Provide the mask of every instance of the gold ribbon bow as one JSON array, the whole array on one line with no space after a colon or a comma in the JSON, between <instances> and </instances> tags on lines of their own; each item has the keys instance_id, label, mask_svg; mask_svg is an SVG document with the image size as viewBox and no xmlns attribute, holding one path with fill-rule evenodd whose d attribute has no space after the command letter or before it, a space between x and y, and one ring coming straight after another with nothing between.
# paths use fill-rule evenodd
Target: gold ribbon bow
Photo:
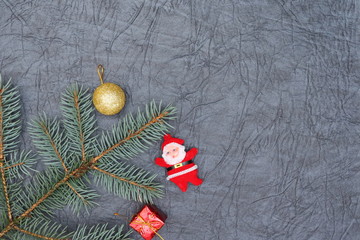
<instances>
[{"instance_id":1,"label":"gold ribbon bow","mask_svg":"<svg viewBox=\"0 0 360 240\"><path fill-rule=\"evenodd\" d=\"M139 219L142 221L135 221L134 223L147 226L162 240L164 240L164 238L156 231L160 229L158 229L154 227L148 222L147 222L139 215L135 217Z\"/></svg>"}]
</instances>

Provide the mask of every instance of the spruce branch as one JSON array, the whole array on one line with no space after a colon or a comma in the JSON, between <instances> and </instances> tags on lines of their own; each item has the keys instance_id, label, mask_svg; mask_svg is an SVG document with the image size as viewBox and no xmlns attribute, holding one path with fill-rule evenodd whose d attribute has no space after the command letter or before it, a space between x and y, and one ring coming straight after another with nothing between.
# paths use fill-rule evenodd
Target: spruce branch
<instances>
[{"instance_id":1,"label":"spruce branch","mask_svg":"<svg viewBox=\"0 0 360 240\"><path fill-rule=\"evenodd\" d=\"M30 183L25 185L18 181L22 175L31 176L31 166L36 160L27 152L17 152L16 145L20 132L19 119L19 98L15 88L11 87L9 81L4 87L0 80L0 173L1 177L0 186L0 238L4 236L8 239L22 239L25 235L27 239L63 239L70 236L74 239L128 239L128 233L122 234L120 228L107 229L107 225L100 225L90 228L80 226L75 232L67 233L61 226L51 223L50 218L54 213L54 209L61 209L68 205L77 214L83 209L87 210L94 205L98 194L89 188L88 172L94 176L95 183L103 185L110 192L128 199L143 202L151 202L162 195L162 186L154 181L156 176L152 175L141 169L130 165L125 159L129 159L142 152L151 144L160 139L170 126L167 121L174 119L175 109L170 106L163 107L152 102L145 107L145 113L140 112L135 116L129 114L108 132L104 133L98 143L95 136L96 124L89 93L76 85L68 89L64 94L62 98L63 121L51 120L44 115L31 123L30 132L39 154L48 164L48 168L44 171L37 174Z\"/></svg>"}]
</instances>

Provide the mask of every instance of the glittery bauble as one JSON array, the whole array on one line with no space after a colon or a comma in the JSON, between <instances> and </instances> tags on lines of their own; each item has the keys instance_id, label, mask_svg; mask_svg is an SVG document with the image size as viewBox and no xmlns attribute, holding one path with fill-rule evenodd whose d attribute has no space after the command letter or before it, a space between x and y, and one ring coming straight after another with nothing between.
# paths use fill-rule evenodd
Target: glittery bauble
<instances>
[{"instance_id":1,"label":"glittery bauble","mask_svg":"<svg viewBox=\"0 0 360 240\"><path fill-rule=\"evenodd\" d=\"M104 83L95 89L93 96L93 103L96 109L101 113L105 115L113 115L119 113L124 106L125 104L126 99L125 94L122 88L117 85L113 83Z\"/></svg>"}]
</instances>

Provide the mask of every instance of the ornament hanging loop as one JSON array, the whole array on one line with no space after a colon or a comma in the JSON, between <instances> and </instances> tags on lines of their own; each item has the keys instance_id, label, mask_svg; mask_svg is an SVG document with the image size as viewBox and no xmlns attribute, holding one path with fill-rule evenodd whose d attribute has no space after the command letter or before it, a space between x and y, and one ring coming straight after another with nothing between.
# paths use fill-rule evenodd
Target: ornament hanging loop
<instances>
[{"instance_id":1,"label":"ornament hanging loop","mask_svg":"<svg viewBox=\"0 0 360 240\"><path fill-rule=\"evenodd\" d=\"M105 69L104 68L100 63L97 68L97 71L101 84L105 83L103 82L104 72Z\"/></svg>"}]
</instances>

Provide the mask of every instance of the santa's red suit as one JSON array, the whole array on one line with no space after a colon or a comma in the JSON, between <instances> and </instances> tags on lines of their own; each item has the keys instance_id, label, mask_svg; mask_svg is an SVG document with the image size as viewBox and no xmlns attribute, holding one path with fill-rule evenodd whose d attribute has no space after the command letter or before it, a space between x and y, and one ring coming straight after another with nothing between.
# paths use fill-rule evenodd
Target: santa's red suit
<instances>
[{"instance_id":1,"label":"santa's red suit","mask_svg":"<svg viewBox=\"0 0 360 240\"><path fill-rule=\"evenodd\" d=\"M163 155L164 158L156 158L155 163L160 166L167 168L167 173L168 175L167 180L169 180L176 184L184 193L187 189L189 182L195 185L201 185L203 181L197 176L198 172L198 166L191 160L197 155L198 151L195 147L191 149L186 153L186 156L184 151L184 158L180 159L175 162L169 163L169 162L164 155L166 155L164 148L166 149L171 144L179 146L184 144L184 140L177 138L173 138L171 135L167 134L164 137L164 141L162 145ZM182 146L183 150L185 148Z\"/></svg>"}]
</instances>

